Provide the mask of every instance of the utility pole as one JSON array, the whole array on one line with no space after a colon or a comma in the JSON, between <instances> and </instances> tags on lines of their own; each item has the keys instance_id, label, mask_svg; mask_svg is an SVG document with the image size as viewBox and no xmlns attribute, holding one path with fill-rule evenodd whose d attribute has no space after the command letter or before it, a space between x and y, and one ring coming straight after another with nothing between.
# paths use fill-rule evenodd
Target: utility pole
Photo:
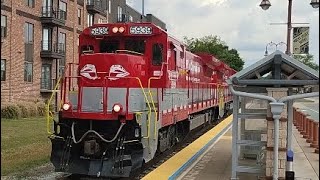
<instances>
[{"instance_id":1,"label":"utility pole","mask_svg":"<svg viewBox=\"0 0 320 180\"><path fill-rule=\"evenodd\" d=\"M142 11L141 18L141 22L143 22L144 16L144 0L142 0Z\"/></svg>"},{"instance_id":2,"label":"utility pole","mask_svg":"<svg viewBox=\"0 0 320 180\"><path fill-rule=\"evenodd\" d=\"M288 7L288 14L287 29L287 45L286 54L290 56L291 54L290 50L291 46L291 34L292 24L291 19L292 15L291 11L292 13L292 0L289 0Z\"/></svg>"}]
</instances>

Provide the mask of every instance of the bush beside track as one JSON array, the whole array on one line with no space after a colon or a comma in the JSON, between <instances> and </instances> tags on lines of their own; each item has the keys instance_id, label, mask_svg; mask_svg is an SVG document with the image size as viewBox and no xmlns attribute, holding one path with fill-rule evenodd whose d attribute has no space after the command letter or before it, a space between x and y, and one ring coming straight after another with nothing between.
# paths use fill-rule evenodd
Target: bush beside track
<instances>
[{"instance_id":1,"label":"bush beside track","mask_svg":"<svg viewBox=\"0 0 320 180\"><path fill-rule=\"evenodd\" d=\"M11 119L15 119L31 117L44 116L45 114L45 110L46 106L44 102L18 102L16 103L9 103L2 105L1 106L1 118Z\"/></svg>"}]
</instances>

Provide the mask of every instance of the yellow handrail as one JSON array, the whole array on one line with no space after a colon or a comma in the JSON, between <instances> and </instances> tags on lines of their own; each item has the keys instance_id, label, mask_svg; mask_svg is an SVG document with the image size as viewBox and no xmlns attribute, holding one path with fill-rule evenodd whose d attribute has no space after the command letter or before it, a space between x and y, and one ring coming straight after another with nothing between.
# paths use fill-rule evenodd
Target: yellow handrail
<instances>
[{"instance_id":1,"label":"yellow handrail","mask_svg":"<svg viewBox=\"0 0 320 180\"><path fill-rule=\"evenodd\" d=\"M150 88L151 84L151 80L158 80L161 78L159 77L152 77L148 79L148 86L149 96L150 96L153 108L153 109L155 113L154 129L154 139L156 139L157 135L157 127L156 122L157 124L158 118L157 109L156 108L153 100L153 96L151 91Z\"/></svg>"},{"instance_id":2,"label":"yellow handrail","mask_svg":"<svg viewBox=\"0 0 320 180\"><path fill-rule=\"evenodd\" d=\"M219 84L218 85L219 99L219 109L223 107L224 101L223 86Z\"/></svg>"},{"instance_id":3,"label":"yellow handrail","mask_svg":"<svg viewBox=\"0 0 320 180\"><path fill-rule=\"evenodd\" d=\"M47 128L47 133L50 135L54 134L50 131L50 120L54 120L53 114L50 110L50 105L53 98L55 94L55 92L53 92L50 97L47 104L46 111ZM53 91L56 91L57 90L59 85L62 78L63 77L60 77L57 82Z\"/></svg>"},{"instance_id":4,"label":"yellow handrail","mask_svg":"<svg viewBox=\"0 0 320 180\"><path fill-rule=\"evenodd\" d=\"M137 77L132 77L138 80L140 87L144 95L144 97L148 105L149 110L148 113L148 124L147 128L148 126L147 132L147 136L142 137L148 139L150 135L150 128L151 112L151 108L150 103L148 99L142 84L141 80Z\"/></svg>"}]
</instances>

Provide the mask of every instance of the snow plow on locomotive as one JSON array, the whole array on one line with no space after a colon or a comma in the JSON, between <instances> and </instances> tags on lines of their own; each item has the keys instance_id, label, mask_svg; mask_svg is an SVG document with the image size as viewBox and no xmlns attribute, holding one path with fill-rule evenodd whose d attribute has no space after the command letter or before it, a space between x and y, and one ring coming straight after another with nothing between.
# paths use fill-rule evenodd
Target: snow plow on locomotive
<instances>
[{"instance_id":1,"label":"snow plow on locomotive","mask_svg":"<svg viewBox=\"0 0 320 180\"><path fill-rule=\"evenodd\" d=\"M57 171L93 176L112 177L129 177L131 173L154 158L156 152L162 152L170 148L190 131L204 124L215 120L224 115L232 106L232 97L224 80L236 72L210 54L193 54L186 49L185 45L167 34L167 32L150 23L116 23L114 24L97 24L87 28L80 34L79 51L79 63L69 63L60 82L56 87L60 87L60 102L61 106L58 119L54 119L52 113L48 110L48 130L52 144L51 161ZM49 123L53 122L53 129Z\"/></svg>"}]
</instances>

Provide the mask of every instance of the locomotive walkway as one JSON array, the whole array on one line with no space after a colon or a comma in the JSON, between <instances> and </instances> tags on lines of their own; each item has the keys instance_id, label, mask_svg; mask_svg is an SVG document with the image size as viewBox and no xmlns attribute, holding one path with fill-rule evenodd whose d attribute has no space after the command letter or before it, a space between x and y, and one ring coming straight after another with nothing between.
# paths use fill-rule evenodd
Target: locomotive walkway
<instances>
[{"instance_id":1,"label":"locomotive walkway","mask_svg":"<svg viewBox=\"0 0 320 180\"><path fill-rule=\"evenodd\" d=\"M143 178L145 180L165 180L169 179L188 180L227 180L231 178L232 138L231 128L232 115L225 119L225 120L181 151ZM293 130L293 146L294 156L293 169L297 180L319 180L319 155L314 153L314 148L310 148L309 144L302 137L295 127ZM253 175L245 174L239 174L239 180L255 180L259 178ZM299 106L304 105L305 108L312 109L313 112L319 112L319 109L315 109L316 105L311 103L307 104L300 102L296 104ZM248 122L247 126L251 128L261 126L254 120ZM314 103L320 103L317 99ZM253 163L257 163L255 159Z\"/></svg>"}]
</instances>

